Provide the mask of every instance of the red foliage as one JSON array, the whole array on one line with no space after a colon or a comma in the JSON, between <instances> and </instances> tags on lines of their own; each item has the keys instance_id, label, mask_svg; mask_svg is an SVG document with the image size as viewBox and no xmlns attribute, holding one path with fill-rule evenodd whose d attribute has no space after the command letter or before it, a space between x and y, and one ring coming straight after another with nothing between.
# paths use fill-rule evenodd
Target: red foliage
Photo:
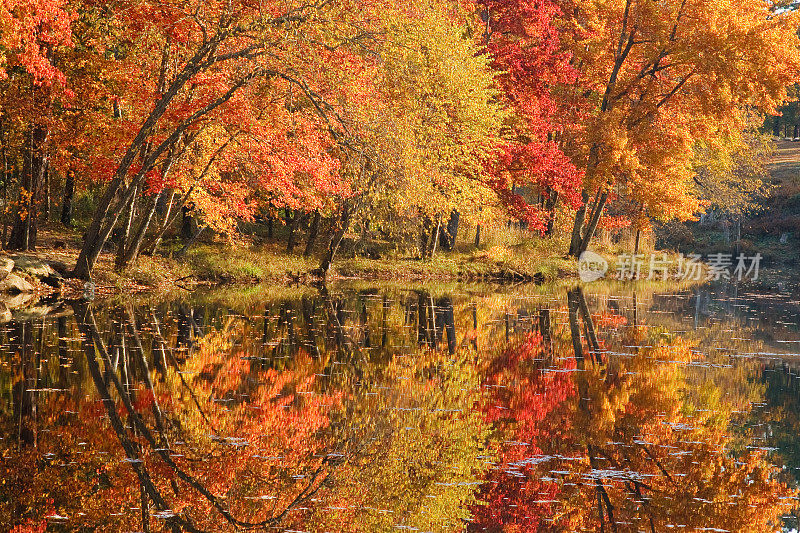
<instances>
[{"instance_id":1,"label":"red foliage","mask_svg":"<svg viewBox=\"0 0 800 533\"><path fill-rule=\"evenodd\" d=\"M558 31L553 22L559 10L550 0L479 0L479 6L485 25L484 41L493 66L499 73L498 79L505 100L515 113L515 122L509 125L510 135L497 160L490 167L491 174L496 177L489 183L509 208L509 215L528 221L532 228L543 230L548 215L541 207L531 205L519 194L514 191L515 186L532 187L545 197L557 192L560 200L573 207L580 205L581 173L552 139L558 132L560 118L565 112L554 95L554 90L573 81L575 74L569 63L569 56L560 51Z\"/></svg>"},{"instance_id":2,"label":"red foliage","mask_svg":"<svg viewBox=\"0 0 800 533\"><path fill-rule=\"evenodd\" d=\"M545 479L536 470L538 462L546 459L544 448L552 452L552 438L568 429L568 418L559 410L576 391L569 371L549 372L539 363L543 355L540 335L532 335L520 343L510 347L490 367L486 385L492 389L484 407L488 418L498 430L503 431L506 439L500 451L500 459L490 472L478 496L486 504L473 506L474 521L471 531L537 531L543 526L542 519L553 515L552 503L561 489L557 482ZM574 369L574 360L566 359L563 370Z\"/></svg>"},{"instance_id":3,"label":"red foliage","mask_svg":"<svg viewBox=\"0 0 800 533\"><path fill-rule=\"evenodd\" d=\"M75 17L66 7L66 2L59 0L38 0L34 2L23 0L1 0L0 5L0 23L4 27L0 39L1 48L10 52L5 59L7 64L0 66L0 76L7 77L6 69L20 66L33 76L36 85L50 85L53 81L64 82L64 75L52 63L51 56L54 48L71 45L71 24Z\"/></svg>"}]
</instances>

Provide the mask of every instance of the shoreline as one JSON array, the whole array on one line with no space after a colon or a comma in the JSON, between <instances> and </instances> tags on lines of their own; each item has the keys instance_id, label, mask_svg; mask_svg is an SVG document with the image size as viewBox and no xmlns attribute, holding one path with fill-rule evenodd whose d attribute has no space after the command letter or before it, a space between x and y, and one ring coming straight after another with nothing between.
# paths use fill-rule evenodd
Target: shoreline
<instances>
[{"instance_id":1,"label":"shoreline","mask_svg":"<svg viewBox=\"0 0 800 533\"><path fill-rule=\"evenodd\" d=\"M227 253L245 252L259 260L258 264L247 260L236 262L226 266L216 262L224 253L210 254L204 249L188 260L178 260L160 256L141 258L136 264L121 272L115 271L112 266L113 258L111 253L102 254L94 271L92 281L97 292L119 294L163 291L173 288L227 288L270 283L286 285L356 280L361 281L392 281L514 284L523 283L543 284L563 280L578 281L577 270L565 268L572 260L559 257L546 258L538 262L538 268L522 268L518 265L486 260L470 260L469 253L423 261L415 258L371 259L358 257L339 259L332 267L328 275L323 278L315 274L312 261L296 256L261 251L232 248ZM0 251L0 258L23 261L41 270L50 265L60 279L60 287L49 287L28 270L29 265L13 272L35 286L39 294L49 295L61 288L74 292L84 281L69 277L70 260L76 253L41 249L31 252Z\"/></svg>"},{"instance_id":2,"label":"shoreline","mask_svg":"<svg viewBox=\"0 0 800 533\"><path fill-rule=\"evenodd\" d=\"M139 257L135 263L122 271L114 270L114 249L101 252L92 276L96 294L122 294L169 291L175 288L225 287L269 283L289 285L297 283L316 283L322 280L315 274L320 260L313 255L286 253L284 241L276 239L270 242L250 243L200 242L179 258L171 256L181 247L181 243L168 241L161 248L159 254ZM399 280L413 282L438 281L442 282L545 283L566 279L578 280L573 260L554 253L552 242L547 246L526 244L493 246L481 248L465 245L425 260L388 252L379 257L368 257L352 254L335 259L325 279L331 282L342 280L388 281ZM40 231L38 250L29 252L0 251L0 257L21 257L47 264L62 278L72 293L83 289L83 282L69 279L69 272L77 260L82 237L78 231L53 224ZM32 283L38 275L27 277Z\"/></svg>"},{"instance_id":3,"label":"shoreline","mask_svg":"<svg viewBox=\"0 0 800 533\"><path fill-rule=\"evenodd\" d=\"M384 257L368 257L353 255L336 258L325 280L313 274L319 263L317 257L286 253L280 240L255 244L199 243L178 259L168 256L181 246L176 242L166 242L159 255L141 256L134 265L121 272L114 271L114 250L103 251L93 272L92 286L87 286L84 281L70 278L69 273L79 254L80 233L57 226L44 231L39 249L33 252L0 251L0 258L23 258L22 272L18 272L34 289L24 298L11 294L18 301L8 302L9 294L0 289L0 304L8 308L18 309L39 303L83 300L102 300L141 294L155 295L198 291L234 290L269 284L285 287L300 285L317 286L321 283L392 282L407 284L490 284L498 286L576 284L613 286L618 283L661 286L666 290L702 284L706 280L684 280L674 277L671 268L669 280L647 280L647 264L643 265L642 278L636 281L615 279L616 259L627 251L612 249L595 250L609 263L609 274L600 281L583 282L579 279L576 260L559 253L563 244L557 240L532 240L519 243L476 248L467 244L424 260L386 252ZM678 254L660 251L652 253L665 254L674 262ZM5 276L0 267L0 285Z\"/></svg>"}]
</instances>

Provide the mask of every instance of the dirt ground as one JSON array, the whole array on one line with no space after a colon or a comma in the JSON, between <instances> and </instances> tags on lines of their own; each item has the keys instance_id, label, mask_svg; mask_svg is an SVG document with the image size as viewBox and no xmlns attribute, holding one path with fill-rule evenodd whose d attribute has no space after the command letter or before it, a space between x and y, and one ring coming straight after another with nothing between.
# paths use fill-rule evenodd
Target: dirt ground
<instances>
[{"instance_id":1,"label":"dirt ground","mask_svg":"<svg viewBox=\"0 0 800 533\"><path fill-rule=\"evenodd\" d=\"M773 178L782 182L786 180L796 180L800 174L800 141L777 140L776 145L776 149L769 167L770 172Z\"/></svg>"}]
</instances>

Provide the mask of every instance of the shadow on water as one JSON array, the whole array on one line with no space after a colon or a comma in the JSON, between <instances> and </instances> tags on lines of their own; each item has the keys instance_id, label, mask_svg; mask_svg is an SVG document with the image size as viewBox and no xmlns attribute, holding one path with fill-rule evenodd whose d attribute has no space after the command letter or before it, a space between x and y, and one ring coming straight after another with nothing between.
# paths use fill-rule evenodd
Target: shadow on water
<instances>
[{"instance_id":1,"label":"shadow on water","mask_svg":"<svg viewBox=\"0 0 800 533\"><path fill-rule=\"evenodd\" d=\"M797 314L792 299L704 288L672 294L589 292L580 289L495 292L488 288L343 287L301 293L219 298L201 294L185 299L104 306L76 303L47 316L7 323L1 332L0 463L0 523L19 530L268 531L378 531L400 529L427 531L764 531L795 527L800 456Z\"/></svg>"}]
</instances>

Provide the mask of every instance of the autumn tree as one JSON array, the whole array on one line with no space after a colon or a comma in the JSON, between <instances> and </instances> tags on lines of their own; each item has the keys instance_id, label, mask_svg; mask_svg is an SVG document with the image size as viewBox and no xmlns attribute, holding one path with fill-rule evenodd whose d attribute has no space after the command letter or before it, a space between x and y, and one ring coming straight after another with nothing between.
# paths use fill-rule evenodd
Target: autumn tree
<instances>
[{"instance_id":1,"label":"autumn tree","mask_svg":"<svg viewBox=\"0 0 800 533\"><path fill-rule=\"evenodd\" d=\"M569 37L564 41L570 50L589 113L586 122L575 128L567 149L578 166L586 170L582 193L584 204L576 213L569 254L576 256L587 249L611 193L641 192L640 203L647 205L657 199L661 218L690 218L700 207L692 183L693 148L697 141L742 128L740 110L747 106L771 113L786 97L786 88L797 79L800 62L797 49L797 25L795 13L771 10L770 5L758 1L724 2L627 0L608 4L585 4L565 2L561 4Z\"/></svg>"},{"instance_id":2,"label":"autumn tree","mask_svg":"<svg viewBox=\"0 0 800 533\"><path fill-rule=\"evenodd\" d=\"M255 7L248 4L216 4L199 11L184 4L143 4L132 10L116 6L112 20L127 32L131 53L121 63L140 83L122 104L127 133L121 159L113 161L108 183L91 224L74 272L77 277L87 278L103 245L119 220L124 234L129 232L132 207L145 182L163 172L173 154L183 152L212 119L218 120L240 90L253 86L263 89L279 79L294 85L320 116L326 115L328 106L309 83L313 64L342 44L359 42L365 35L353 5L325 3L288 6ZM342 17L348 17L352 25L341 25L336 22ZM288 35L304 35L302 39L283 39ZM330 121L328 129L332 132L336 124Z\"/></svg>"},{"instance_id":3,"label":"autumn tree","mask_svg":"<svg viewBox=\"0 0 800 533\"><path fill-rule=\"evenodd\" d=\"M50 133L55 102L66 90L64 73L54 65L54 57L59 50L73 45L71 25L75 17L65 2L54 0L34 4L9 0L0 4L0 84L3 88L3 112L0 130L2 135L3 181L7 191L11 171L19 175L19 193L13 212L13 225L8 247L12 249L26 250L35 248L39 209L43 199L43 189L48 176Z\"/></svg>"},{"instance_id":4,"label":"autumn tree","mask_svg":"<svg viewBox=\"0 0 800 533\"><path fill-rule=\"evenodd\" d=\"M64 80L64 75L53 63L53 53L55 48L72 44L70 27L74 17L66 2L59 0L48 0L34 4L15 0L4 0L0 6L0 20L2 48L0 55L0 76L5 79L14 74L16 70L23 70L32 76L35 84L39 85Z\"/></svg>"},{"instance_id":5,"label":"autumn tree","mask_svg":"<svg viewBox=\"0 0 800 533\"><path fill-rule=\"evenodd\" d=\"M767 166L773 151L773 143L764 134L760 133L751 119L747 127L740 132L734 132L721 138L699 143L695 147L695 161L693 165L698 196L709 208L733 217L738 217L757 209L758 201L766 196L769 186L766 182L768 175Z\"/></svg>"},{"instance_id":6,"label":"autumn tree","mask_svg":"<svg viewBox=\"0 0 800 533\"><path fill-rule=\"evenodd\" d=\"M496 72L503 101L512 111L503 123L503 140L498 156L489 163L491 174L490 185L501 198L512 216L529 223L532 229L552 231L554 211L559 199L576 209L579 205L580 173L563 152L560 145L563 129L578 117L577 108L571 103L576 73L570 62L570 55L562 49L558 25L559 8L548 0L482 0L477 3L481 21L475 28ZM531 204L519 193L518 189L527 189L529 194L537 194L541 201Z\"/></svg>"},{"instance_id":7,"label":"autumn tree","mask_svg":"<svg viewBox=\"0 0 800 533\"><path fill-rule=\"evenodd\" d=\"M383 60L369 65L375 84L348 95L342 114L357 126L363 148L348 157L342 166L353 184L354 194L341 209L342 213L350 212L347 218L404 242L419 243L421 255L429 256L452 212L456 209L466 219L475 220L483 208L490 212L500 205L497 196L487 184L486 160L496 157L501 121L506 114L497 101L497 93L488 60L467 32L475 14L444 2L429 0L414 0L381 10L377 15L384 32L375 49Z\"/></svg>"}]
</instances>

